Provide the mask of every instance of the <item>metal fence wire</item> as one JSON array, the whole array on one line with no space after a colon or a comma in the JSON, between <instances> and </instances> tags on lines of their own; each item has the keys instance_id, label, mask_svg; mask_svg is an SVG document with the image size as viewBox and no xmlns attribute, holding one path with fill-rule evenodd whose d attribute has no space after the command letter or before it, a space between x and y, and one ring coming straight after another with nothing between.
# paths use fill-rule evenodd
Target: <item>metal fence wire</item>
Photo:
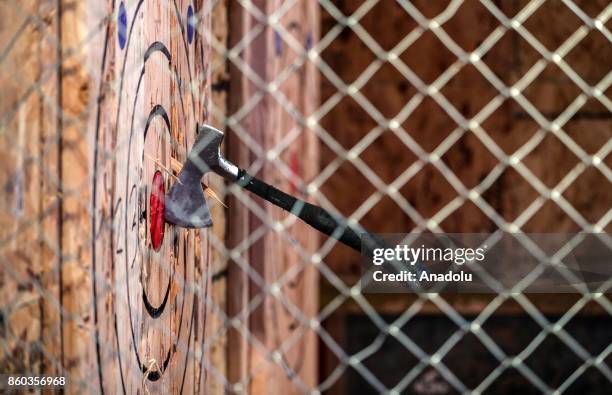
<instances>
[{"instance_id":1,"label":"metal fence wire","mask_svg":"<svg viewBox=\"0 0 612 395\"><path fill-rule=\"evenodd\" d=\"M577 286L575 298L554 297L553 308L522 292L542 272L534 269L518 289L475 299L479 308L470 310L455 295L428 293L387 297L383 302L364 293L352 266L359 265L359 254L345 251L334 238L318 237L292 216L280 214L246 191L213 175L204 180L219 199L208 197L215 226L200 232L167 226L161 250L154 252L148 232L150 208L148 178L160 170L167 186L174 183L198 125L205 121L226 132L225 155L266 181L347 218L351 226L367 226L370 231L415 233L472 232L490 233L493 244L502 233L575 232L575 236L555 254L559 261L569 254L585 233L596 234L610 248L612 117L612 63L611 4L605 1L440 1L221 1L0 1L0 86L0 146L3 166L0 220L0 373L65 375L71 392L126 392L335 393L341 389L388 393L480 393L494 390L509 371L516 372L523 389L547 393L577 393L578 383L595 374L600 391L612 387L610 332L603 335L604 347L594 348L566 327L589 309L596 311L594 324L610 328L610 279L593 292ZM536 328L534 337L509 350L486 327L510 303ZM469 337L489 357L478 377L459 374L448 356ZM577 361L564 374L542 369L529 361L551 338ZM452 327L435 347L425 346L408 328L419 320L442 319ZM373 362L390 344L415 361L391 379ZM376 333L362 338L358 350L333 326L348 316L359 317ZM405 297L406 302L391 312L383 307ZM543 252L533 245L525 247L540 260ZM496 201L491 196L513 196L511 203ZM146 29L149 17L162 33ZM147 141L147 130L160 139Z\"/></svg>"}]
</instances>

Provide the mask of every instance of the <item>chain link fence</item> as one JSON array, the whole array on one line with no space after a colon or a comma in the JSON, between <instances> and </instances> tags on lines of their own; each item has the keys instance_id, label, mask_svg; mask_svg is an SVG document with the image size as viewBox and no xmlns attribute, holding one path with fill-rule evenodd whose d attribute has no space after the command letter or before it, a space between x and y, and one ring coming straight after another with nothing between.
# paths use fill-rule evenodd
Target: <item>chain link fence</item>
<instances>
[{"instance_id":1,"label":"chain link fence","mask_svg":"<svg viewBox=\"0 0 612 395\"><path fill-rule=\"evenodd\" d=\"M0 145L3 158L0 287L0 373L64 375L74 392L387 393L474 393L524 390L549 393L607 392L611 382L610 279L593 292L577 286L573 296L536 297L521 292L542 273L536 267L518 288L488 297L429 293L384 297L362 293L358 255L241 189L213 175L204 179L214 226L201 232L163 226L161 247L153 248L152 178L159 172L166 191L176 181L198 126L207 123L226 131L225 156L265 181L348 219L348 225L380 233L490 233L490 246L505 233L574 233L569 242L549 258L536 244L524 246L536 259L561 261L590 233L610 248L611 195L610 182L612 52L610 26L612 5L603 1L337 1L132 1L118 2L56 1L0 3L5 19L0 25L0 83L7 93L0 103ZM533 361L542 350L553 353L537 361L573 356L569 366ZM503 309L511 304L515 321L509 320ZM533 335L529 340L518 334L527 327Z\"/></svg>"}]
</instances>

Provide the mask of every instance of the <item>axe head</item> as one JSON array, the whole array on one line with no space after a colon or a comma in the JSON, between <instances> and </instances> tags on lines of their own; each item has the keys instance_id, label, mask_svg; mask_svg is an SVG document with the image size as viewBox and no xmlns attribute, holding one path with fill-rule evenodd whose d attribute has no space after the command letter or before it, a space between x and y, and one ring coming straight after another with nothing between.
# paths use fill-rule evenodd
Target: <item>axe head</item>
<instances>
[{"instance_id":1,"label":"axe head","mask_svg":"<svg viewBox=\"0 0 612 395\"><path fill-rule=\"evenodd\" d=\"M186 228L203 228L213 226L209 208L205 199L204 192L201 182L203 175L210 171L214 172L234 182L238 176L238 168L223 158L220 151L220 146L224 136L222 132L208 125L203 125L199 127L195 143L189 155L178 176L178 180L170 189L165 198L165 221Z\"/></svg>"},{"instance_id":2,"label":"axe head","mask_svg":"<svg viewBox=\"0 0 612 395\"><path fill-rule=\"evenodd\" d=\"M179 175L179 179L170 189L165 198L165 218L166 222L185 228L200 228L211 227L213 223L210 212L205 199L203 187L200 181L201 177L196 174L190 174L190 170L185 165ZM193 182L184 182L188 179L193 179Z\"/></svg>"}]
</instances>

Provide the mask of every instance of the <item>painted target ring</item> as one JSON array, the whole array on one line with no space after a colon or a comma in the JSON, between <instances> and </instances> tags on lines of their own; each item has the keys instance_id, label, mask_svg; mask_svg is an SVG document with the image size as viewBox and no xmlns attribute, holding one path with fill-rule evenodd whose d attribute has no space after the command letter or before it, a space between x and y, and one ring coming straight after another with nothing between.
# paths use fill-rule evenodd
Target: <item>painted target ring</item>
<instances>
[{"instance_id":1,"label":"painted target ring","mask_svg":"<svg viewBox=\"0 0 612 395\"><path fill-rule=\"evenodd\" d=\"M135 392L146 382L151 390L165 391L171 383L185 383L195 318L202 315L195 292L189 287L198 281L198 232L171 227L163 221L163 193L174 184L173 163L182 163L195 137L197 124L204 121L200 101L193 88L197 84L206 85L206 69L195 64L194 59L199 59L194 40L193 11L192 4L176 0L173 7L162 7L142 0L136 3L120 3L117 10L117 45L106 45L101 80L115 78L117 89L103 98L97 111L115 114L114 124L104 125L98 120L96 127L96 147L99 147L94 164L94 254L92 263L95 276L96 328L100 327L98 337L105 347L97 346L99 375L113 375L114 380L99 377L103 392ZM186 18L179 10L188 10L192 13ZM102 326L100 322L112 322L113 326Z\"/></svg>"},{"instance_id":2,"label":"painted target ring","mask_svg":"<svg viewBox=\"0 0 612 395\"><path fill-rule=\"evenodd\" d=\"M151 183L151 189L149 203L150 210L149 217L149 224L150 222L149 233L151 236L151 243L154 251L159 251L163 242L165 231L165 221L164 217L165 213L165 191L164 182L162 174L159 170L156 170Z\"/></svg>"}]
</instances>

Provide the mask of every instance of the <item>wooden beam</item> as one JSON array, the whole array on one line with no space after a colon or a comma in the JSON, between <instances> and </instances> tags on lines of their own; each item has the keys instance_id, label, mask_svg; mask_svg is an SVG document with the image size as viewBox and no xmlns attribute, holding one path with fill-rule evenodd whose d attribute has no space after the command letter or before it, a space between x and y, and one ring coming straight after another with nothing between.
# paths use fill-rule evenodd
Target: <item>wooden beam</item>
<instances>
[{"instance_id":1,"label":"wooden beam","mask_svg":"<svg viewBox=\"0 0 612 395\"><path fill-rule=\"evenodd\" d=\"M0 288L1 324L0 372L20 374L26 372L55 375L62 371L59 263L60 259L60 187L57 180L59 152L58 106L59 102L58 86L59 76L57 51L59 22L55 1L46 1L0 2L2 55L0 55L0 85L3 97L0 101L0 144L0 186L3 192L0 196Z\"/></svg>"},{"instance_id":2,"label":"wooden beam","mask_svg":"<svg viewBox=\"0 0 612 395\"><path fill-rule=\"evenodd\" d=\"M380 315L400 315L417 303L419 298L417 294L366 294L365 298ZM541 313L549 315L561 315L573 307L582 296L578 294L527 294L527 298ZM459 313L467 316L480 314L483 310L498 295L494 294L441 294L442 298ZM512 299L508 299L499 306L495 313L497 315L523 315L528 313L519 304ZM325 282L321 287L321 308L327 305L339 295L338 289ZM338 314L363 314L363 310L353 299L349 298L338 309ZM580 311L580 315L603 315L607 314L605 309L597 303L592 302L586 304ZM432 301L424 301L417 314L432 315L445 314ZM340 278L347 284L353 284L359 280L355 277L341 276Z\"/></svg>"},{"instance_id":3,"label":"wooden beam","mask_svg":"<svg viewBox=\"0 0 612 395\"><path fill-rule=\"evenodd\" d=\"M229 223L229 247L235 248L267 285L280 284L280 298L263 289L234 261L229 264L228 312L237 324L228 335L229 378L235 389L255 393L300 393L317 385L317 335L309 328L309 320L316 316L318 305L318 272L310 262L309 254L314 252L318 244L318 234L300 222L295 222L278 209L252 196L230 200ZM318 39L319 26L318 5L312 2L298 1L281 17L279 21L290 37L267 25L239 55L247 68L268 84L278 80L277 95L267 94L238 122L242 128L230 127L228 156L241 167L249 168L259 177L284 190L308 199L304 186L318 173L318 147L316 135L305 127L304 119L318 107L319 93L316 67L304 58L304 50L293 50L286 39L302 48L307 48ZM230 67L230 114L234 114L262 90L239 67ZM260 23L251 13L236 3L230 3L230 47L235 45ZM240 135L243 127L250 137L265 152L288 144L273 161L258 155L259 149L249 145ZM249 204L259 206L269 221L285 223L287 228L276 233L249 208ZM252 4L269 16L281 8L280 1L260 0ZM262 226L268 227L266 234L249 246L248 238ZM306 257L301 256L288 239L298 241ZM251 168L253 162L262 165ZM261 298L261 303L250 304Z\"/></svg>"}]
</instances>

